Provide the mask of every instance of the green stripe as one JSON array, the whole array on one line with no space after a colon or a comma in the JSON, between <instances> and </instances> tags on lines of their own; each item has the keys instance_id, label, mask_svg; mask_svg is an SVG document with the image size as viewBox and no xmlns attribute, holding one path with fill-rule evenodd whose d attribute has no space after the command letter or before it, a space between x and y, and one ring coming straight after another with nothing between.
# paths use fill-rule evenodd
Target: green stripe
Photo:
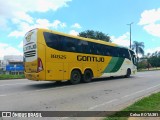
<instances>
[{"instance_id":1,"label":"green stripe","mask_svg":"<svg viewBox=\"0 0 160 120\"><path fill-rule=\"evenodd\" d=\"M124 61L124 58L119 58L118 61L115 66L112 70L111 72L117 72L121 67Z\"/></svg>"},{"instance_id":2,"label":"green stripe","mask_svg":"<svg viewBox=\"0 0 160 120\"><path fill-rule=\"evenodd\" d=\"M116 72L119 70L123 63L124 59L125 58L113 57L112 58L110 61L108 65L103 72L103 73L107 73Z\"/></svg>"},{"instance_id":3,"label":"green stripe","mask_svg":"<svg viewBox=\"0 0 160 120\"><path fill-rule=\"evenodd\" d=\"M103 72L104 73L110 73L115 66L116 64L114 63L117 63L118 59L117 57L112 57L112 58L109 63L108 65Z\"/></svg>"}]
</instances>

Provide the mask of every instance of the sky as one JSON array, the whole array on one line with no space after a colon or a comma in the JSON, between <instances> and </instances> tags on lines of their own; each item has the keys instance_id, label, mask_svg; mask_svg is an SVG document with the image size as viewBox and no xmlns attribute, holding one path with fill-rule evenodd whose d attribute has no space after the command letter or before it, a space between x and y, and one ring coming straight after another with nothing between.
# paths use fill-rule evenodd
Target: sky
<instances>
[{"instance_id":1,"label":"sky","mask_svg":"<svg viewBox=\"0 0 160 120\"><path fill-rule=\"evenodd\" d=\"M102 32L109 35L111 38L112 42L128 47L129 47L130 33L130 28L128 24L133 22L131 27L132 33L132 41L144 42L145 48L145 54L152 53L156 51L160 51L160 0L0 0L0 60L6 55L23 55L23 39L26 32L32 29L37 28L45 28L62 32L69 34L76 35L81 32L87 30L93 30Z\"/></svg>"}]
</instances>

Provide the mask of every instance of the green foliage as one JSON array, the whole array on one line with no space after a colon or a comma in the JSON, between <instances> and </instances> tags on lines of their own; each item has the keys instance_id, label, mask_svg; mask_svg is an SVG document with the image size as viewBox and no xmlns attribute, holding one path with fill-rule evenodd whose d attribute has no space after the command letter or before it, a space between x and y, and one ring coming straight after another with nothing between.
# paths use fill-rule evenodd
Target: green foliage
<instances>
[{"instance_id":1,"label":"green foliage","mask_svg":"<svg viewBox=\"0 0 160 120\"><path fill-rule=\"evenodd\" d=\"M85 30L87 31L84 31L80 33L79 34L80 37L90 38L93 39L102 40L108 42L110 42L111 41L109 36L107 34L97 31L89 30Z\"/></svg>"},{"instance_id":2,"label":"green foliage","mask_svg":"<svg viewBox=\"0 0 160 120\"><path fill-rule=\"evenodd\" d=\"M137 55L140 54L144 55L144 42L141 42L133 41L132 49L135 50Z\"/></svg>"},{"instance_id":3,"label":"green foliage","mask_svg":"<svg viewBox=\"0 0 160 120\"><path fill-rule=\"evenodd\" d=\"M149 54L150 53L146 54L149 55L147 57L148 61L151 65L153 67L160 67L160 51L158 52L157 50L155 53Z\"/></svg>"},{"instance_id":4,"label":"green foliage","mask_svg":"<svg viewBox=\"0 0 160 120\"><path fill-rule=\"evenodd\" d=\"M138 54L144 55L144 43L142 42L133 41L132 48L132 50L135 50L137 57L137 64L139 60L139 58Z\"/></svg>"},{"instance_id":5,"label":"green foliage","mask_svg":"<svg viewBox=\"0 0 160 120\"><path fill-rule=\"evenodd\" d=\"M147 65L147 61L141 61L142 62L139 62L137 67L139 68L137 69L146 69L148 64Z\"/></svg>"},{"instance_id":6,"label":"green foliage","mask_svg":"<svg viewBox=\"0 0 160 120\"><path fill-rule=\"evenodd\" d=\"M26 77L23 75L9 75L3 74L1 75L0 76L0 80L9 79L22 79Z\"/></svg>"}]
</instances>

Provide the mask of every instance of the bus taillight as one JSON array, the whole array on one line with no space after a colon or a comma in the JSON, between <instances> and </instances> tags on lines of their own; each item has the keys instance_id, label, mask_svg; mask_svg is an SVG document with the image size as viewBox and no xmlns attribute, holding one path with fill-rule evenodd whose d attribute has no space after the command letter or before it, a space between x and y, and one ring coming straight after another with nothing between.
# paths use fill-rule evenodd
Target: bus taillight
<instances>
[{"instance_id":1,"label":"bus taillight","mask_svg":"<svg viewBox=\"0 0 160 120\"><path fill-rule=\"evenodd\" d=\"M43 70L43 66L42 61L39 57L38 59L38 65L37 72L39 72Z\"/></svg>"}]
</instances>

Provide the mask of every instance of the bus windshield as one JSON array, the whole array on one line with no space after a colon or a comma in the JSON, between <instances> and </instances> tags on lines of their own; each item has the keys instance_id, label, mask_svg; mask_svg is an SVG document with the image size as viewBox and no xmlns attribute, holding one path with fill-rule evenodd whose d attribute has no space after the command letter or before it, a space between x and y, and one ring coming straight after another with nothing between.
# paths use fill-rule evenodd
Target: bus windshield
<instances>
[{"instance_id":1,"label":"bus windshield","mask_svg":"<svg viewBox=\"0 0 160 120\"><path fill-rule=\"evenodd\" d=\"M130 51L133 64L136 65L137 61L136 63L136 56L134 52L132 51Z\"/></svg>"}]
</instances>

